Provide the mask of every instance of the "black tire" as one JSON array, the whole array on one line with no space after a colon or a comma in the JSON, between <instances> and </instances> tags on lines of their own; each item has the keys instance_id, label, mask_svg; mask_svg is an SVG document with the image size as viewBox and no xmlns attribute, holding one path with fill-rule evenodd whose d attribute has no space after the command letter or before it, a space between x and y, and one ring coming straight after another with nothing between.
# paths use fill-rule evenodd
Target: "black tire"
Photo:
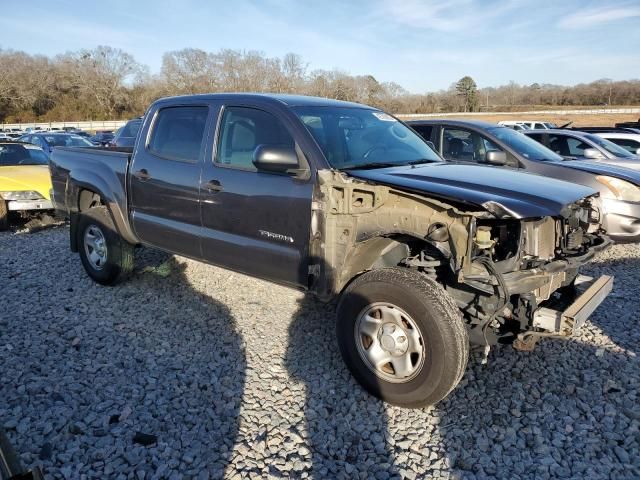
<instances>
[{"instance_id":1,"label":"black tire","mask_svg":"<svg viewBox=\"0 0 640 480\"><path fill-rule=\"evenodd\" d=\"M117 231L106 207L98 205L80 213L78 218L77 239L78 249L82 263L88 275L95 281L103 285L113 285L125 279L133 271L134 261L134 246L122 239ZM85 235L89 229L98 229L103 237L106 248L106 261L97 268L89 258L89 253L85 244Z\"/></svg>"},{"instance_id":2,"label":"black tire","mask_svg":"<svg viewBox=\"0 0 640 480\"><path fill-rule=\"evenodd\" d=\"M342 294L337 311L337 331L338 343L345 363L357 381L370 393L391 404L411 408L417 408L434 404L446 397L458 384L465 371L469 353L468 333L460 311L454 301L437 282L416 271L405 268L385 268L364 273L353 281ZM356 342L361 341L355 331L357 318L368 306L382 301L400 308L409 315L417 327L425 347L422 366L414 376L400 384L383 379L370 368L359 352Z\"/></svg>"},{"instance_id":3,"label":"black tire","mask_svg":"<svg viewBox=\"0 0 640 480\"><path fill-rule=\"evenodd\" d=\"M8 228L9 224L8 219L9 213L8 209L7 204L3 199L0 199L0 231L6 231Z\"/></svg>"}]
</instances>

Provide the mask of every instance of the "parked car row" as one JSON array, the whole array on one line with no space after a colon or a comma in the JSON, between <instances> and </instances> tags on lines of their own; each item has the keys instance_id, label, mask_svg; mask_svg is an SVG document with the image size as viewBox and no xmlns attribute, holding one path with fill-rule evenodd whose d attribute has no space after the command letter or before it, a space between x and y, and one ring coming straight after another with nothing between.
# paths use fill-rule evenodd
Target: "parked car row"
<instances>
[{"instance_id":1,"label":"parked car row","mask_svg":"<svg viewBox=\"0 0 640 480\"><path fill-rule=\"evenodd\" d=\"M0 130L0 141L15 141L35 144L50 152L54 146L90 146L79 141L76 137L81 137L90 142L91 146L105 147L132 148L141 123L141 118L131 120L115 132L111 130L98 130L93 134L74 127L64 127L58 130L49 128L45 129L38 127L21 130L16 128Z\"/></svg>"}]
</instances>

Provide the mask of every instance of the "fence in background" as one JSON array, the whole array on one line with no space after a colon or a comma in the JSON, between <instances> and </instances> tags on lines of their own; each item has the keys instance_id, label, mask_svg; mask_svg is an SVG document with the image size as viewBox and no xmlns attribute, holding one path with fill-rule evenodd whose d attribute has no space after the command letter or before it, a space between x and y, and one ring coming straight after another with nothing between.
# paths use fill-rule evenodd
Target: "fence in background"
<instances>
[{"instance_id":1,"label":"fence in background","mask_svg":"<svg viewBox=\"0 0 640 480\"><path fill-rule=\"evenodd\" d=\"M401 118L415 118L447 116L453 115L458 116L467 116L500 115L511 116L516 115L522 117L528 115L576 115L580 114L584 115L597 114L640 114L640 107L632 108L608 108L576 110L540 110L517 112L463 112L408 114L398 114L397 116ZM0 124L0 129L17 128L23 130L27 128L58 129L65 127L74 127L86 130L100 130L107 129L114 130L124 125L127 120L114 120L110 121L96 121L62 122L24 123Z\"/></svg>"}]
</instances>

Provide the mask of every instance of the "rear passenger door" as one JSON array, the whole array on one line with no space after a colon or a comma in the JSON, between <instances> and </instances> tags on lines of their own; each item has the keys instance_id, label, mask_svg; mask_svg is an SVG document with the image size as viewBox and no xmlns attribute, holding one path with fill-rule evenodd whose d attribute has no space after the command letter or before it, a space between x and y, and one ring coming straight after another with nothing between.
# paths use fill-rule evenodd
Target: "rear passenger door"
<instances>
[{"instance_id":1,"label":"rear passenger door","mask_svg":"<svg viewBox=\"0 0 640 480\"><path fill-rule=\"evenodd\" d=\"M200 233L201 228L199 199L200 177L209 127L210 107L202 104L187 104L187 105L159 107L152 115L151 125L146 139L140 142L134 154L129 174L130 214L132 225L137 236L145 243L174 253L197 258L201 258Z\"/></svg>"},{"instance_id":2,"label":"rear passenger door","mask_svg":"<svg viewBox=\"0 0 640 480\"><path fill-rule=\"evenodd\" d=\"M294 138L284 116L258 108L245 106L225 106L221 114L213 158L208 158L203 169L201 188L201 204L203 231L203 255L209 262L259 277L295 286L306 285L308 270L307 263L311 216L311 203L313 187L313 176L303 179L286 174L258 171L252 163L254 152L259 145L287 147L296 147ZM298 147L298 155L301 168L308 167Z\"/></svg>"}]
</instances>

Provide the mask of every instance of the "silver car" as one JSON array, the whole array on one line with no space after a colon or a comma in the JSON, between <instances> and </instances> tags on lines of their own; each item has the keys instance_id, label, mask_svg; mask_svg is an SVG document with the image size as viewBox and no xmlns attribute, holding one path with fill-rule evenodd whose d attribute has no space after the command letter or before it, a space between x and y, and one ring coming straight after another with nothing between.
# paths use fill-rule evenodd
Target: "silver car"
<instances>
[{"instance_id":1,"label":"silver car","mask_svg":"<svg viewBox=\"0 0 640 480\"><path fill-rule=\"evenodd\" d=\"M624 148L596 134L579 131L559 129L551 130L530 130L522 132L566 159L577 160L589 160L633 169L640 170L640 157Z\"/></svg>"}]
</instances>

